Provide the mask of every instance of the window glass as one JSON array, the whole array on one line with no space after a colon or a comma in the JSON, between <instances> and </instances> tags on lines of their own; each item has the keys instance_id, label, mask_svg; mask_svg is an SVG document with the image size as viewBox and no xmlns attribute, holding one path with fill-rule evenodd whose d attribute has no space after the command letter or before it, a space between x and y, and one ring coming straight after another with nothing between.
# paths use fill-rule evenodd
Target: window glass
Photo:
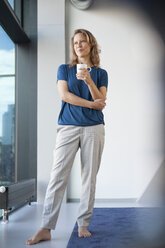
<instances>
[{"instance_id":1,"label":"window glass","mask_svg":"<svg viewBox=\"0 0 165 248\"><path fill-rule=\"evenodd\" d=\"M15 79L14 77L0 77L0 149L0 180L1 184L5 183L8 184L14 181L15 168L14 164L14 140L15 118L15 107L14 103Z\"/></svg>"},{"instance_id":2,"label":"window glass","mask_svg":"<svg viewBox=\"0 0 165 248\"><path fill-rule=\"evenodd\" d=\"M0 25L0 76L8 74L15 74L15 46L14 44L8 36L4 31Z\"/></svg>"},{"instance_id":3,"label":"window glass","mask_svg":"<svg viewBox=\"0 0 165 248\"><path fill-rule=\"evenodd\" d=\"M14 9L14 0L8 0L8 1L13 9Z\"/></svg>"},{"instance_id":4,"label":"window glass","mask_svg":"<svg viewBox=\"0 0 165 248\"><path fill-rule=\"evenodd\" d=\"M11 183L15 181L15 45L7 35L4 30L0 26L0 185L6 185ZM2 213L0 210L0 216Z\"/></svg>"}]
</instances>

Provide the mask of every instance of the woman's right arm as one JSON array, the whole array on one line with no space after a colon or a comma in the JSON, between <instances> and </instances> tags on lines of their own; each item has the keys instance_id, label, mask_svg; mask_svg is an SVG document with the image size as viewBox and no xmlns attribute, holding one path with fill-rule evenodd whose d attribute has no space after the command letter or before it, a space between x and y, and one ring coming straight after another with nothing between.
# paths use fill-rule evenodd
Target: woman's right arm
<instances>
[{"instance_id":1,"label":"woman's right arm","mask_svg":"<svg viewBox=\"0 0 165 248\"><path fill-rule=\"evenodd\" d=\"M98 99L94 101L89 101L73 94L74 93L69 92L67 81L63 80L58 80L58 88L61 99L62 100L73 105L79 106L81 107L85 107L98 110L102 110L105 106L105 100L101 99Z\"/></svg>"}]
</instances>

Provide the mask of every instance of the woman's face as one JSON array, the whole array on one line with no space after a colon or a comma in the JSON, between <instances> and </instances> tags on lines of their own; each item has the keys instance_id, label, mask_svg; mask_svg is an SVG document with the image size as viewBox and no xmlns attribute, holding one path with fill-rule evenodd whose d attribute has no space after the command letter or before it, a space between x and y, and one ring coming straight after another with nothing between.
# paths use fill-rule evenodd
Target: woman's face
<instances>
[{"instance_id":1,"label":"woman's face","mask_svg":"<svg viewBox=\"0 0 165 248\"><path fill-rule=\"evenodd\" d=\"M74 50L76 54L79 58L84 57L85 57L89 56L90 52L90 44L88 43L85 35L81 33L79 33L75 35L73 40Z\"/></svg>"}]
</instances>

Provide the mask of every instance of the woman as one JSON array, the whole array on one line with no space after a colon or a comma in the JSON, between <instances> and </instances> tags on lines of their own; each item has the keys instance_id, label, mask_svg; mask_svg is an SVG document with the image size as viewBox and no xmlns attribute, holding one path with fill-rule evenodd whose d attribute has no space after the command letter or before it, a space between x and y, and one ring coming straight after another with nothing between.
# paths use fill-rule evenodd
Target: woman
<instances>
[{"instance_id":1,"label":"woman","mask_svg":"<svg viewBox=\"0 0 165 248\"><path fill-rule=\"evenodd\" d=\"M68 64L59 66L57 76L59 93L62 100L62 107L59 115L57 133L56 146L54 154L54 158L50 181L49 182L45 198L42 220L42 224L40 230L31 239L27 240L26 244L32 245L44 240L51 240L51 229L55 229L56 224L65 189L75 156L79 148L81 149L81 164L82 186L82 192L77 222L78 224L78 237L88 237L92 235L87 229L91 218L94 204L96 177L99 167L104 144L104 117L102 111L106 104L105 103L108 81L107 72L99 67L99 51L96 39L89 31L83 29L79 29L74 31L74 35L71 39L71 60L69 66ZM76 68L77 64L86 64L90 69L90 70L82 68L78 73Z\"/></svg>"}]
</instances>

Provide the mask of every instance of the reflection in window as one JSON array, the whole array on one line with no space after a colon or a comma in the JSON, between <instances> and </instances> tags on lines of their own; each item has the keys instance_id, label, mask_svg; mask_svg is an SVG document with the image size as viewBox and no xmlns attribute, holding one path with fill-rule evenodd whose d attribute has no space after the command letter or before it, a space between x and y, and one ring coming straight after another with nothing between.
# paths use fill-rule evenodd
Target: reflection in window
<instances>
[{"instance_id":1,"label":"reflection in window","mask_svg":"<svg viewBox=\"0 0 165 248\"><path fill-rule=\"evenodd\" d=\"M4 30L0 26L0 184L9 184L15 181L15 124L15 46L14 44L7 35Z\"/></svg>"}]
</instances>

